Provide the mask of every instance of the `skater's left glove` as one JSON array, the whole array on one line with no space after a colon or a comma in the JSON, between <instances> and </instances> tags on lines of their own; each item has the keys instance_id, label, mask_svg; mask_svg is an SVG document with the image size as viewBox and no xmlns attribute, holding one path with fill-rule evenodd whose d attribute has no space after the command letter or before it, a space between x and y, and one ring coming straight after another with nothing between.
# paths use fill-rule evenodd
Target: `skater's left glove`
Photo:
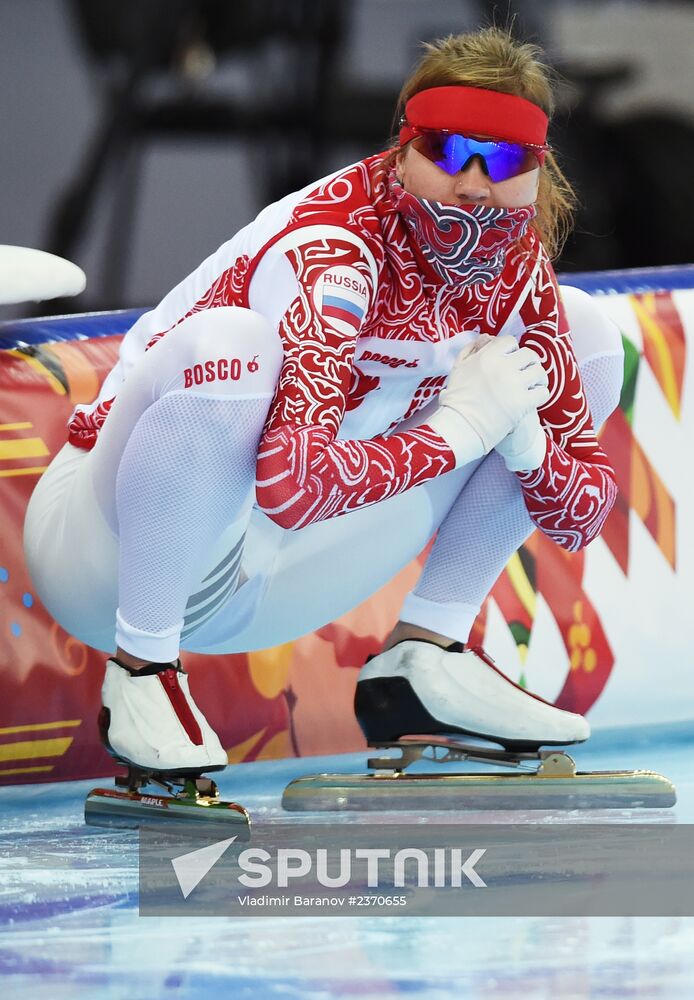
<instances>
[{"instance_id":1,"label":"skater's left glove","mask_svg":"<svg viewBox=\"0 0 694 1000\"><path fill-rule=\"evenodd\" d=\"M496 450L503 458L507 468L512 472L533 471L541 466L545 456L547 444L547 438L545 432L541 426L537 410L533 410L520 420L512 432L496 445Z\"/></svg>"}]
</instances>

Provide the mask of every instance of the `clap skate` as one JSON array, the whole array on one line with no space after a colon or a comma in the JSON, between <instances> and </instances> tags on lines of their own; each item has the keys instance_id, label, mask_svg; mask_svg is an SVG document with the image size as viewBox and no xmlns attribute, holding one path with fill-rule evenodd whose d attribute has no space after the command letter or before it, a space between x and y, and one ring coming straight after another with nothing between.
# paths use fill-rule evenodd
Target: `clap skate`
<instances>
[{"instance_id":1,"label":"clap skate","mask_svg":"<svg viewBox=\"0 0 694 1000\"><path fill-rule=\"evenodd\" d=\"M585 741L591 730L583 717L560 710L506 678L482 649L469 650L456 643L445 650L430 643L408 640L370 661L361 672L355 698L355 712L370 746L384 753L366 760L371 773L350 775L324 774L297 778L284 789L283 808L292 811L355 810L381 811L650 808L668 808L676 803L675 789L667 778L650 771L579 772L566 751L541 748ZM442 765L460 761L493 766L500 769L409 773L407 769L420 762Z\"/></svg>"},{"instance_id":2,"label":"clap skate","mask_svg":"<svg viewBox=\"0 0 694 1000\"><path fill-rule=\"evenodd\" d=\"M204 773L223 770L227 763L226 754L213 731L191 697L186 676L179 665L153 664L136 673L112 659L108 663L99 723L101 741L111 756L127 770L126 775L115 777L115 788L94 788L85 801L85 822L90 825L135 829L145 823L178 821L233 826L238 839L245 840L250 837L250 818L244 806L221 800L215 781ZM152 747L150 733L143 730L142 720L150 716L160 749Z\"/></svg>"},{"instance_id":3,"label":"clap skate","mask_svg":"<svg viewBox=\"0 0 694 1000\"><path fill-rule=\"evenodd\" d=\"M115 788L95 788L90 791L85 802L85 822L89 825L122 828L137 828L144 824L175 820L234 826L239 840L250 839L250 816L242 805L220 799L218 788L214 780L201 774L170 774L142 770L131 765L124 764L127 768L127 775L115 777ZM151 785L156 786L157 791L147 790ZM168 794L160 794L162 788Z\"/></svg>"}]
</instances>

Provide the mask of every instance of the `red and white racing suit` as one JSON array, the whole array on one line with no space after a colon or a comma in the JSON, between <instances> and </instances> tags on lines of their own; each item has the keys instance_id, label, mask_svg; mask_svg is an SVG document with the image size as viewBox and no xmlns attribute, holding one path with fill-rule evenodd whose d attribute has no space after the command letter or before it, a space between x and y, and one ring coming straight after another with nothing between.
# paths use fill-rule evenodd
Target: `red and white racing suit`
<instances>
[{"instance_id":1,"label":"red and white racing suit","mask_svg":"<svg viewBox=\"0 0 694 1000\"><path fill-rule=\"evenodd\" d=\"M452 448L425 422L461 348L482 333L511 334L538 353L549 376L550 399L538 413L549 440L544 460L536 472L505 474L533 524L570 551L596 539L617 496L613 471L597 440L576 359L576 328L571 336L552 267L533 229L508 252L503 272L493 281L476 285L442 281L427 264L392 202L383 153L352 165L272 205L200 265L124 335L119 358L92 406L78 407L69 424L69 444L45 474L28 513L27 546L37 587L57 618L93 644L113 649L112 621L119 602L116 568L120 551L120 588L136 586L123 565L123 529L138 531L118 490L129 496L122 459L130 436L149 408L166 398L234 401L235 446L251 447L256 487L247 477L236 504L225 515L234 532L219 531L187 581L188 598L223 556L235 552L248 582L231 589L187 630L180 606L166 627L147 627L121 618L119 640L137 655L169 653L183 635L189 649L227 650L266 646L317 627L365 598L411 558L442 523L480 463L457 470ZM91 586L66 587L67 548L48 570L41 549L57 542L37 526L48 505L62 517L60 536L67 545L87 519L100 553L74 572L90 578ZM589 344L582 356L617 359L610 370L609 407L616 405L621 378L619 337L582 302ZM225 306L225 335L199 336L206 318ZM267 336L243 320L248 311L264 319ZM241 415L253 400L264 400L247 427ZM126 406L118 401L138 379L143 385ZM145 589L167 590L155 573ZM205 437L202 409L193 433ZM149 547L149 563L157 562L157 542ZM178 466L183 479L189 463L182 457ZM146 531L137 544L148 548ZM143 593L128 605L140 607Z\"/></svg>"}]
</instances>

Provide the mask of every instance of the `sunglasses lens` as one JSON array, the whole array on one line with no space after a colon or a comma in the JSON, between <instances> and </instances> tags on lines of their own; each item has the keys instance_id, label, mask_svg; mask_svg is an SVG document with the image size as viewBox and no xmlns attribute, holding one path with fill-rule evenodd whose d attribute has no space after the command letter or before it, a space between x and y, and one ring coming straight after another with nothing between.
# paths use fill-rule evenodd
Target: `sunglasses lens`
<instances>
[{"instance_id":1,"label":"sunglasses lens","mask_svg":"<svg viewBox=\"0 0 694 1000\"><path fill-rule=\"evenodd\" d=\"M496 149L485 158L490 177L494 182L521 175L539 166L539 160L536 154L531 150L518 144L504 143L494 144Z\"/></svg>"},{"instance_id":2,"label":"sunglasses lens","mask_svg":"<svg viewBox=\"0 0 694 1000\"><path fill-rule=\"evenodd\" d=\"M502 181L529 171L538 165L539 159L533 151L519 144L502 142L477 140L460 134L435 131L426 131L412 141L414 148L432 162L452 176L465 168L471 158L477 156L482 158L484 168L493 182Z\"/></svg>"},{"instance_id":3,"label":"sunglasses lens","mask_svg":"<svg viewBox=\"0 0 694 1000\"><path fill-rule=\"evenodd\" d=\"M445 148L447 141L450 137L447 133L430 131L417 136L412 143L414 148L432 162L448 172L447 162Z\"/></svg>"}]
</instances>

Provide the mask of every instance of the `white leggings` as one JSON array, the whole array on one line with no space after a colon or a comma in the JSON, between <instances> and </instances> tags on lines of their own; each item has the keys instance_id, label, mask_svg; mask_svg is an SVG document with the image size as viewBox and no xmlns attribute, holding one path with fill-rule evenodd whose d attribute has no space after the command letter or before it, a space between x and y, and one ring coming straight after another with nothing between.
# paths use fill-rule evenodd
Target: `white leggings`
<instances>
[{"instance_id":1,"label":"white leggings","mask_svg":"<svg viewBox=\"0 0 694 1000\"><path fill-rule=\"evenodd\" d=\"M480 603L509 558L532 530L517 481L495 454L383 502L294 532L280 528L254 507L254 477L257 448L281 366L282 350L278 335L260 315L243 309L216 309L194 315L170 332L129 374L91 453L66 445L43 474L27 508L24 551L36 591L54 618L70 633L90 645L112 653L117 643L133 655L159 662L175 659L180 648L205 653L232 653L273 646L315 630L364 601L418 555L435 532L441 529L421 582L405 603L402 617L464 641ZM623 374L619 332L609 321L596 322L596 312L585 293L562 289L594 422L601 423L617 403ZM183 391L182 372L212 357L245 356L249 340L262 361L260 378L219 383Z\"/></svg>"}]
</instances>

